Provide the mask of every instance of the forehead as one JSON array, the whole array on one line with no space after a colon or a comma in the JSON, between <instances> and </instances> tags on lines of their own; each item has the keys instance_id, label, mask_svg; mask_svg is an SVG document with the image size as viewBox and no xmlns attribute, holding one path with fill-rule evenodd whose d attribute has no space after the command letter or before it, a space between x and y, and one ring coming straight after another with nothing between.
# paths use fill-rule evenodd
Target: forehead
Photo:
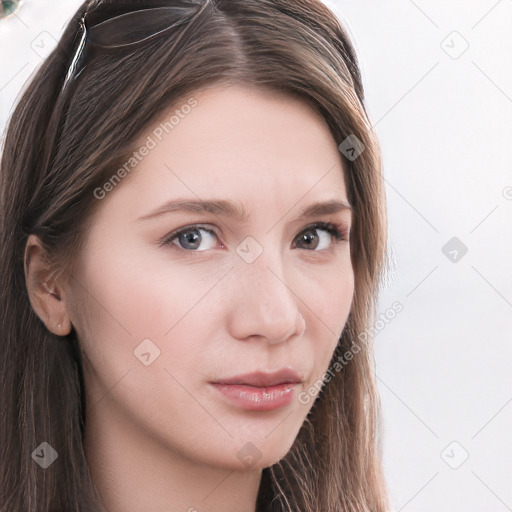
<instances>
[{"instance_id":1,"label":"forehead","mask_svg":"<svg viewBox=\"0 0 512 512\"><path fill-rule=\"evenodd\" d=\"M289 95L237 85L213 87L192 93L156 118L133 146L136 153L145 146L149 148L129 176L114 194L123 196L134 204L154 204L174 198L209 198L213 196L236 200L243 204L257 203L267 208L283 208L299 201L330 199L334 197L346 200L343 161L337 145L323 117L305 101Z\"/></svg>"}]
</instances>

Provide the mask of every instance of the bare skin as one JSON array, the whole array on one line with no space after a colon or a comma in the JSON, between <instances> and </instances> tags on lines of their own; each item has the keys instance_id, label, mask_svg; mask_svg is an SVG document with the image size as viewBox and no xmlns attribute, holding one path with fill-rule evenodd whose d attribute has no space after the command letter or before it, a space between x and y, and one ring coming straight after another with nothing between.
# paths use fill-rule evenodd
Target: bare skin
<instances>
[{"instance_id":1,"label":"bare skin","mask_svg":"<svg viewBox=\"0 0 512 512\"><path fill-rule=\"evenodd\" d=\"M348 201L340 152L324 120L312 108L296 99L239 86L216 87L197 92L197 105L100 203L74 278L67 282L47 279L39 240L31 235L26 250L26 277L32 306L51 332L66 336L74 325L83 353L87 405L84 447L93 480L108 512L254 512L262 469L280 461L288 452L315 400L303 404L297 396L323 378L349 314L354 292L354 276L348 239L338 240L323 227L309 228L314 222L330 222L349 232L353 214L349 208L300 219L302 212L316 201ZM290 404L268 411L247 410L231 403L211 385L213 381L258 370L274 370L284 367L295 367L302 379ZM248 216L245 221L210 212L169 212L143 219L169 200L223 199L243 206ZM186 234L160 246L158 241L176 230L190 226ZM140 140L142 144L161 121L157 121ZM241 459L251 449L253 463Z\"/></svg>"}]
</instances>

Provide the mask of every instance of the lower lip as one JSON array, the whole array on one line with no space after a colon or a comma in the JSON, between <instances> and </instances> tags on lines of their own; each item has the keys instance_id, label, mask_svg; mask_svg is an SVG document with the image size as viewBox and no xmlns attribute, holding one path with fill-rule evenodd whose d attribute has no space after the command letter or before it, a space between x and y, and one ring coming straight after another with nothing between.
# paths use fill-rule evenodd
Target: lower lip
<instances>
[{"instance_id":1,"label":"lower lip","mask_svg":"<svg viewBox=\"0 0 512 512\"><path fill-rule=\"evenodd\" d=\"M294 391L299 383L286 383L274 386L264 388L260 388L246 385L230 385L226 384L212 383L213 387L219 391L232 403L246 410L263 411L270 411L288 405L292 402L294 395Z\"/></svg>"}]
</instances>

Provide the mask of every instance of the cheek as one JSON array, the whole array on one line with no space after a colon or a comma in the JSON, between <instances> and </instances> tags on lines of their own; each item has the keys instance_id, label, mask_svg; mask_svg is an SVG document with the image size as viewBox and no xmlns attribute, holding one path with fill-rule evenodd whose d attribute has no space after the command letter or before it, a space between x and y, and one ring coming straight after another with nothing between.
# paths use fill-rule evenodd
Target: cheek
<instances>
[{"instance_id":1,"label":"cheek","mask_svg":"<svg viewBox=\"0 0 512 512\"><path fill-rule=\"evenodd\" d=\"M103 411L107 403L122 404L122 409L143 424L149 417L157 425L163 425L178 407L198 414L197 406L190 396L200 392L200 375L207 372L204 368L204 340L210 339L211 319L207 314L208 300L203 300L219 278L215 275L202 279L187 272L178 272L176 265L154 264L148 267L147 256L140 258L136 252L119 251L109 257L92 259L83 267L77 279L80 283L81 297L76 300L76 309L79 320L77 330L86 358L84 365L86 376L86 387L92 403L101 402Z\"/></svg>"},{"instance_id":2,"label":"cheek","mask_svg":"<svg viewBox=\"0 0 512 512\"><path fill-rule=\"evenodd\" d=\"M100 255L99 251L82 266L80 274L77 278L82 297L76 301L75 311L80 318L77 330L88 356L100 374L111 372L119 377L123 369L142 366L143 353L152 368L168 368L186 376L195 365L204 339L208 339L208 331L213 321L207 310L211 300L207 295L229 267L216 268L214 272L206 272L200 265L183 268L163 257L150 260L148 254L134 250L115 250L112 246Z\"/></svg>"},{"instance_id":3,"label":"cheek","mask_svg":"<svg viewBox=\"0 0 512 512\"><path fill-rule=\"evenodd\" d=\"M110 246L101 252L94 252L95 256L90 258L82 267L78 279L85 290L92 305L101 319L101 326L124 337L129 336L135 339L154 336L161 339L191 307L200 300L202 291L200 287L190 285L189 275L185 275L168 262L151 261L146 253L132 249Z\"/></svg>"},{"instance_id":4,"label":"cheek","mask_svg":"<svg viewBox=\"0 0 512 512\"><path fill-rule=\"evenodd\" d=\"M310 273L300 293L307 307L311 313L310 317L312 322L323 326L324 335L328 333L338 338L346 321L351 308L354 292L354 272L349 263L323 271L321 270L316 273Z\"/></svg>"},{"instance_id":5,"label":"cheek","mask_svg":"<svg viewBox=\"0 0 512 512\"><path fill-rule=\"evenodd\" d=\"M313 345L317 378L326 371L347 321L351 309L354 293L354 274L351 267L346 267L338 272L331 273L326 277L325 275L310 288L305 300L309 322L308 326L312 331L308 339Z\"/></svg>"}]
</instances>

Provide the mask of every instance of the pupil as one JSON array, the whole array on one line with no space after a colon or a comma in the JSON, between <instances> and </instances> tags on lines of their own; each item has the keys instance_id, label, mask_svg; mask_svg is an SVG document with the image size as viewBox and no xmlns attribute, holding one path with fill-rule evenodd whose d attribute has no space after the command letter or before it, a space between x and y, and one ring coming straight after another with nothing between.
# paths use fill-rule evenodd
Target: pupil
<instances>
[{"instance_id":1,"label":"pupil","mask_svg":"<svg viewBox=\"0 0 512 512\"><path fill-rule=\"evenodd\" d=\"M304 240L306 241L308 246L315 246L316 248L316 244L309 242L314 242L315 235L313 234L313 230L308 230L303 236Z\"/></svg>"},{"instance_id":2,"label":"pupil","mask_svg":"<svg viewBox=\"0 0 512 512\"><path fill-rule=\"evenodd\" d=\"M196 229L195 231L190 231L186 234L182 234L181 237L181 241L185 240L183 241L186 243L195 244L194 247L196 249L199 244L200 240L200 236Z\"/></svg>"}]
</instances>

